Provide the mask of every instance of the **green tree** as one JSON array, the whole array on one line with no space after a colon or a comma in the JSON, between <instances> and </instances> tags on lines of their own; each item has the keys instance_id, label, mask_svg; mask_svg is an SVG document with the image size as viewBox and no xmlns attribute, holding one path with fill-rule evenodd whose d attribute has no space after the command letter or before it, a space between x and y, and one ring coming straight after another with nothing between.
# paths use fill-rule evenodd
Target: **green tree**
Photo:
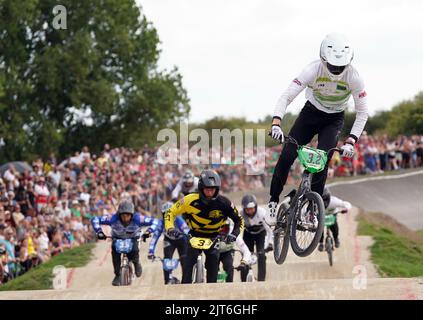
<instances>
[{"instance_id":1,"label":"green tree","mask_svg":"<svg viewBox=\"0 0 423 320\"><path fill-rule=\"evenodd\" d=\"M0 80L0 134L5 144L0 153L0 160L23 159L35 154L47 155L58 150L63 155L88 144L94 151L105 143L135 147L153 140L155 131L180 119L187 117L190 108L187 93L182 84L182 78L176 68L170 71L158 71L157 64L160 52L158 48L159 40L156 30L146 18L133 0L28 0L22 1L0 0ZM54 18L52 10L59 3L67 9L67 29L56 29L51 25Z\"/></svg>"},{"instance_id":2,"label":"green tree","mask_svg":"<svg viewBox=\"0 0 423 320\"><path fill-rule=\"evenodd\" d=\"M390 112L390 117L386 124L385 131L392 136L400 134L408 135L415 134L423 134L423 92L421 92L415 96L413 100L409 101L405 101L400 103L393 108Z\"/></svg>"},{"instance_id":3,"label":"green tree","mask_svg":"<svg viewBox=\"0 0 423 320\"><path fill-rule=\"evenodd\" d=\"M378 111L374 116L370 117L369 118L366 124L366 129L369 134L377 134L386 133L385 127L389 120L391 116L391 111Z\"/></svg>"}]
</instances>

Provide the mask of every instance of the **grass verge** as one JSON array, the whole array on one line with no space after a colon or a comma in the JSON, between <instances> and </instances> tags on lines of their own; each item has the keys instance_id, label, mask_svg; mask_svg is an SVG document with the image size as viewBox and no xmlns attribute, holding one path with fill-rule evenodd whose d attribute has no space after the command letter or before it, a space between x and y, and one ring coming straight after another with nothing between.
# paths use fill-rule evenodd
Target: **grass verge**
<instances>
[{"instance_id":1,"label":"grass verge","mask_svg":"<svg viewBox=\"0 0 423 320\"><path fill-rule=\"evenodd\" d=\"M416 277L423 276L423 231L412 231L392 218L382 213L367 213L361 212L358 217L358 235L372 236L374 243L370 249L372 262L375 264L379 274L383 277Z\"/></svg>"},{"instance_id":2,"label":"grass verge","mask_svg":"<svg viewBox=\"0 0 423 320\"><path fill-rule=\"evenodd\" d=\"M52 289L53 269L56 266L61 265L67 268L81 267L87 264L92 258L92 251L95 245L93 242L89 244L86 244L67 250L44 263L30 270L21 276L5 284L0 286L0 291L19 290L39 290Z\"/></svg>"}]
</instances>

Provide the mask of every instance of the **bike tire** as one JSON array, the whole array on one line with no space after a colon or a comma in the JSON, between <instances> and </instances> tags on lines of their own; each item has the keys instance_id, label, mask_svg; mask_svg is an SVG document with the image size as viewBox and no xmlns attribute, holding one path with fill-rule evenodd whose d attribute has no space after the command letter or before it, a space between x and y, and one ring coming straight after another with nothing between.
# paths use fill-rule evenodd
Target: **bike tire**
<instances>
[{"instance_id":1,"label":"bike tire","mask_svg":"<svg viewBox=\"0 0 423 320\"><path fill-rule=\"evenodd\" d=\"M311 201L317 204L317 214L318 226L313 239L310 243L307 248L301 248L297 240L297 224L298 220L296 214L294 219L292 219L290 237L290 241L292 249L296 255L301 257L305 257L311 254L316 248L323 233L324 229L324 224L325 214L324 205L323 201L321 197L318 193L311 191L304 194L304 199Z\"/></svg>"},{"instance_id":2,"label":"bike tire","mask_svg":"<svg viewBox=\"0 0 423 320\"><path fill-rule=\"evenodd\" d=\"M273 246L274 248L273 253L275 261L278 265L283 264L287 256L290 241L289 234L289 228L290 222L289 218L288 211L281 206L280 206L278 211L277 218L277 225L274 231L273 230L274 236ZM286 222L285 225L278 226L278 224L281 224L284 218Z\"/></svg>"},{"instance_id":3,"label":"bike tire","mask_svg":"<svg viewBox=\"0 0 423 320\"><path fill-rule=\"evenodd\" d=\"M325 245L328 256L329 264L331 266L333 266L333 242L332 238L328 237L327 236Z\"/></svg>"},{"instance_id":4,"label":"bike tire","mask_svg":"<svg viewBox=\"0 0 423 320\"><path fill-rule=\"evenodd\" d=\"M202 261L197 261L195 267L194 265L193 275L194 283L203 283L204 281L204 267L202 263Z\"/></svg>"},{"instance_id":5,"label":"bike tire","mask_svg":"<svg viewBox=\"0 0 423 320\"><path fill-rule=\"evenodd\" d=\"M204 267L202 263L198 262L199 266L198 265L197 279L197 283L204 283Z\"/></svg>"},{"instance_id":6,"label":"bike tire","mask_svg":"<svg viewBox=\"0 0 423 320\"><path fill-rule=\"evenodd\" d=\"M246 282L254 282L255 278L254 280L254 274L252 272L248 272L246 279ZM251 268L250 270L252 270Z\"/></svg>"},{"instance_id":7,"label":"bike tire","mask_svg":"<svg viewBox=\"0 0 423 320\"><path fill-rule=\"evenodd\" d=\"M130 283L130 275L129 266L123 266L121 269L121 274L120 281L121 286L128 286Z\"/></svg>"}]
</instances>

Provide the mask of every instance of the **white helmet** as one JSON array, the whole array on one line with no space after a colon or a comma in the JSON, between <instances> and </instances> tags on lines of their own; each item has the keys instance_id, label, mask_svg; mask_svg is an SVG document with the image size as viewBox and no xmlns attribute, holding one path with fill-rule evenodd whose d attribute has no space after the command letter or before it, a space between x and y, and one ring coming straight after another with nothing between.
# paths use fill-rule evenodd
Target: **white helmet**
<instances>
[{"instance_id":1,"label":"white helmet","mask_svg":"<svg viewBox=\"0 0 423 320\"><path fill-rule=\"evenodd\" d=\"M340 80L343 74L352 61L354 54L353 49L351 48L349 40L344 35L337 33L332 33L327 35L321 44L320 51L320 57L323 64L326 68L332 80Z\"/></svg>"}]
</instances>

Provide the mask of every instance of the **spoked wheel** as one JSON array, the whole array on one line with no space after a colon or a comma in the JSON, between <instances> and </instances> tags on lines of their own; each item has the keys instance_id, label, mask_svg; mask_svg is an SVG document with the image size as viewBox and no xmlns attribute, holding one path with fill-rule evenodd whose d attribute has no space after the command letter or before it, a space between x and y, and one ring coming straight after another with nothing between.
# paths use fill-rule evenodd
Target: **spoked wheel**
<instances>
[{"instance_id":1,"label":"spoked wheel","mask_svg":"<svg viewBox=\"0 0 423 320\"><path fill-rule=\"evenodd\" d=\"M274 248L273 252L275 261L278 264L283 264L286 258L288 252L289 246L289 218L288 211L284 210L283 206L280 206L278 211L277 218L277 222L274 232L273 230L274 236Z\"/></svg>"},{"instance_id":2,"label":"spoked wheel","mask_svg":"<svg viewBox=\"0 0 423 320\"><path fill-rule=\"evenodd\" d=\"M325 247L326 250L328 255L329 263L330 266L333 266L333 250L334 252L333 245L333 240L330 236L326 238Z\"/></svg>"},{"instance_id":3,"label":"spoked wheel","mask_svg":"<svg viewBox=\"0 0 423 320\"><path fill-rule=\"evenodd\" d=\"M309 192L304 195L295 217L292 222L291 229L291 246L295 254L301 257L305 257L311 254L317 246L324 230L324 205L321 196L315 192Z\"/></svg>"}]
</instances>

